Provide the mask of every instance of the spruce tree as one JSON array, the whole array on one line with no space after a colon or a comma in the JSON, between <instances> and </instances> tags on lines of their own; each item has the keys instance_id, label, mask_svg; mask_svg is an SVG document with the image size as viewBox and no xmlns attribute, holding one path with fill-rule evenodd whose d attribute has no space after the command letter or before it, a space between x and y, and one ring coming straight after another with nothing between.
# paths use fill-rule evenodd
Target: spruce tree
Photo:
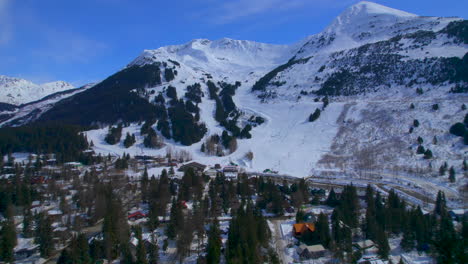
<instances>
[{"instance_id":1,"label":"spruce tree","mask_svg":"<svg viewBox=\"0 0 468 264\"><path fill-rule=\"evenodd\" d=\"M216 218L214 219L210 227L210 229L208 233L208 241L207 248L206 263L208 264L217 264L220 262L221 252L221 239L219 227L219 224Z\"/></svg>"},{"instance_id":2,"label":"spruce tree","mask_svg":"<svg viewBox=\"0 0 468 264\"><path fill-rule=\"evenodd\" d=\"M40 245L39 246L41 257L46 258L50 256L51 255L54 248L52 233L51 221L49 217L43 213L42 213L38 215L38 218L36 226L36 233L35 242Z\"/></svg>"},{"instance_id":3,"label":"spruce tree","mask_svg":"<svg viewBox=\"0 0 468 264\"><path fill-rule=\"evenodd\" d=\"M453 183L456 181L456 176L454 175L456 175L454 167L452 167L454 166L450 167L449 174L449 181Z\"/></svg>"},{"instance_id":4,"label":"spruce tree","mask_svg":"<svg viewBox=\"0 0 468 264\"><path fill-rule=\"evenodd\" d=\"M14 247L16 246L17 242L16 231L14 223L12 218L9 218L2 223L0 233L0 259L7 263L9 262L13 262L14 260Z\"/></svg>"},{"instance_id":5,"label":"spruce tree","mask_svg":"<svg viewBox=\"0 0 468 264\"><path fill-rule=\"evenodd\" d=\"M376 242L378 250L377 253L382 259L388 259L390 248L387 236L384 230L380 228L378 228L377 231Z\"/></svg>"}]
</instances>

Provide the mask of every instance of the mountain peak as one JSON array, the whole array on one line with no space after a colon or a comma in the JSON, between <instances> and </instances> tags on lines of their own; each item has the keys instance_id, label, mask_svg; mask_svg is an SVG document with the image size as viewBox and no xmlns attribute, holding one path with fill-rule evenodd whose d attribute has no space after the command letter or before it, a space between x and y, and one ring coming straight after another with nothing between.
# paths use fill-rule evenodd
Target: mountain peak
<instances>
[{"instance_id":1,"label":"mountain peak","mask_svg":"<svg viewBox=\"0 0 468 264\"><path fill-rule=\"evenodd\" d=\"M75 88L74 86L66 82L62 81L58 81L46 83L39 85L27 80L19 78L2 75L0 75L0 102L18 105L26 103L40 99L50 94L67 90Z\"/></svg>"},{"instance_id":2,"label":"mountain peak","mask_svg":"<svg viewBox=\"0 0 468 264\"><path fill-rule=\"evenodd\" d=\"M371 15L375 15L379 14L396 16L401 17L417 17L417 15L389 7L372 2L368 1L361 1L354 5L353 5L343 12L343 14L348 15L360 15L364 14Z\"/></svg>"}]
</instances>

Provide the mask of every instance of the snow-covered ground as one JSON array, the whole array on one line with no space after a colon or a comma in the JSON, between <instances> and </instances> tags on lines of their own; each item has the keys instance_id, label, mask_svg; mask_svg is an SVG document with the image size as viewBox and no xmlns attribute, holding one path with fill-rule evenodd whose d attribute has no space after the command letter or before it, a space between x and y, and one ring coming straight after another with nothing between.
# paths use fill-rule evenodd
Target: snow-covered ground
<instances>
[{"instance_id":1,"label":"snow-covered ground","mask_svg":"<svg viewBox=\"0 0 468 264\"><path fill-rule=\"evenodd\" d=\"M0 102L12 104L17 105L23 104L37 100L54 93L72 89L75 87L70 84L63 81L52 82L38 85L26 80L18 78L11 77L0 75Z\"/></svg>"}]
</instances>

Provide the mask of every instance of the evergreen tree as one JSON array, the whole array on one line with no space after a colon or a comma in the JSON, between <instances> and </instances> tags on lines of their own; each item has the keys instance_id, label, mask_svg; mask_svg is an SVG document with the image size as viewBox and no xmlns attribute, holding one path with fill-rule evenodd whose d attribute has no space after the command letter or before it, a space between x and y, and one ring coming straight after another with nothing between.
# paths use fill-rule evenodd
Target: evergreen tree
<instances>
[{"instance_id":1,"label":"evergreen tree","mask_svg":"<svg viewBox=\"0 0 468 264\"><path fill-rule=\"evenodd\" d=\"M417 139L417 141L419 145L423 144L424 140L419 136Z\"/></svg>"},{"instance_id":2,"label":"evergreen tree","mask_svg":"<svg viewBox=\"0 0 468 264\"><path fill-rule=\"evenodd\" d=\"M412 230L408 230L403 233L403 237L400 243L401 248L405 251L408 252L412 251L415 247L415 238L414 233Z\"/></svg>"},{"instance_id":3,"label":"evergreen tree","mask_svg":"<svg viewBox=\"0 0 468 264\"><path fill-rule=\"evenodd\" d=\"M338 200L335 192L333 188L332 188L329 193L327 200L326 199L325 204L329 206L334 207L338 205Z\"/></svg>"},{"instance_id":4,"label":"evergreen tree","mask_svg":"<svg viewBox=\"0 0 468 264\"><path fill-rule=\"evenodd\" d=\"M449 181L453 183L456 181L456 177L455 174L456 176L455 170L453 166L451 166L449 172Z\"/></svg>"},{"instance_id":5,"label":"evergreen tree","mask_svg":"<svg viewBox=\"0 0 468 264\"><path fill-rule=\"evenodd\" d=\"M301 211L303 210L299 208L299 209L296 214L296 223L300 223L304 222L305 215L304 211Z\"/></svg>"},{"instance_id":6,"label":"evergreen tree","mask_svg":"<svg viewBox=\"0 0 468 264\"><path fill-rule=\"evenodd\" d=\"M390 248L387 236L384 230L380 228L377 228L376 242L378 250L377 253L382 259L388 259Z\"/></svg>"},{"instance_id":7,"label":"evergreen tree","mask_svg":"<svg viewBox=\"0 0 468 264\"><path fill-rule=\"evenodd\" d=\"M331 239L329 225L328 218L325 214L321 213L320 212L318 219L318 220L315 225L316 229L320 242L325 248L329 248Z\"/></svg>"},{"instance_id":8,"label":"evergreen tree","mask_svg":"<svg viewBox=\"0 0 468 264\"><path fill-rule=\"evenodd\" d=\"M127 138L125 138L123 143L125 148L129 148L130 147L136 142L135 136L134 134L130 135L127 131L126 137Z\"/></svg>"},{"instance_id":9,"label":"evergreen tree","mask_svg":"<svg viewBox=\"0 0 468 264\"><path fill-rule=\"evenodd\" d=\"M47 257L51 256L54 246L52 234L51 222L50 218L43 213L42 213L38 215L38 219L36 225L36 233L35 242L40 245L39 246L41 257L47 258Z\"/></svg>"},{"instance_id":10,"label":"evergreen tree","mask_svg":"<svg viewBox=\"0 0 468 264\"><path fill-rule=\"evenodd\" d=\"M217 264L220 262L221 252L221 239L219 227L219 224L216 218L214 219L210 227L210 229L208 233L208 241L207 248L206 263L208 264Z\"/></svg>"},{"instance_id":11,"label":"evergreen tree","mask_svg":"<svg viewBox=\"0 0 468 264\"><path fill-rule=\"evenodd\" d=\"M14 260L14 247L16 246L17 242L16 231L13 219L9 218L3 222L1 226L0 235L0 259L7 263L9 262L13 262Z\"/></svg>"},{"instance_id":12,"label":"evergreen tree","mask_svg":"<svg viewBox=\"0 0 468 264\"><path fill-rule=\"evenodd\" d=\"M144 242L142 238L141 229L140 227L140 231L136 233L138 241L137 247L136 250L136 260L135 264L146 264L148 263L146 255L146 250Z\"/></svg>"},{"instance_id":13,"label":"evergreen tree","mask_svg":"<svg viewBox=\"0 0 468 264\"><path fill-rule=\"evenodd\" d=\"M427 149L424 153L424 159L429 159L433 158L433 155L431 150Z\"/></svg>"},{"instance_id":14,"label":"evergreen tree","mask_svg":"<svg viewBox=\"0 0 468 264\"><path fill-rule=\"evenodd\" d=\"M321 110L317 108L309 117L309 122L313 122L317 120L320 116L321 112Z\"/></svg>"}]
</instances>

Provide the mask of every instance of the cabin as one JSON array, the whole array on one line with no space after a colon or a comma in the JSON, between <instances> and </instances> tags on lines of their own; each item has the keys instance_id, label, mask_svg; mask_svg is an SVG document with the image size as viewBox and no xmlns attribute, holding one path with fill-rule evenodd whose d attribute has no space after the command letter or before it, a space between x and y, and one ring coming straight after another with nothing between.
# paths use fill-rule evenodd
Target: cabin
<instances>
[{"instance_id":1,"label":"cabin","mask_svg":"<svg viewBox=\"0 0 468 264\"><path fill-rule=\"evenodd\" d=\"M371 240L364 240L366 241L361 241L354 244L355 245L353 246L359 250L366 250L374 247L375 245L375 243Z\"/></svg>"},{"instance_id":2,"label":"cabin","mask_svg":"<svg viewBox=\"0 0 468 264\"><path fill-rule=\"evenodd\" d=\"M238 173L238 167L236 166L226 166L223 168L223 172L226 177L234 178L237 177Z\"/></svg>"},{"instance_id":3,"label":"cabin","mask_svg":"<svg viewBox=\"0 0 468 264\"><path fill-rule=\"evenodd\" d=\"M302 244L297 250L298 255L302 258L300 259L315 259L320 258L325 256L326 250L321 244L320 244L309 246Z\"/></svg>"},{"instance_id":4,"label":"cabin","mask_svg":"<svg viewBox=\"0 0 468 264\"><path fill-rule=\"evenodd\" d=\"M27 247L18 248L20 249L15 250L14 255L16 261L20 261L30 257L34 255L39 254L39 245L31 245Z\"/></svg>"},{"instance_id":5,"label":"cabin","mask_svg":"<svg viewBox=\"0 0 468 264\"><path fill-rule=\"evenodd\" d=\"M133 213L129 215L128 216L128 220L134 221L137 220L147 217L148 216L144 213L140 211L138 211Z\"/></svg>"},{"instance_id":6,"label":"cabin","mask_svg":"<svg viewBox=\"0 0 468 264\"><path fill-rule=\"evenodd\" d=\"M219 171L213 168L210 168L212 169L207 169L209 170L205 171L205 174L211 178L215 178L217 176L218 172Z\"/></svg>"},{"instance_id":7,"label":"cabin","mask_svg":"<svg viewBox=\"0 0 468 264\"><path fill-rule=\"evenodd\" d=\"M296 238L299 238L306 234L308 232L314 232L315 230L315 225L312 223L298 223L293 225L293 233Z\"/></svg>"},{"instance_id":8,"label":"cabin","mask_svg":"<svg viewBox=\"0 0 468 264\"><path fill-rule=\"evenodd\" d=\"M190 162L190 163L182 165L178 170L179 171L184 172L190 168L192 168L193 169L195 173L202 173L205 169L207 166L203 164L196 162Z\"/></svg>"}]
</instances>

